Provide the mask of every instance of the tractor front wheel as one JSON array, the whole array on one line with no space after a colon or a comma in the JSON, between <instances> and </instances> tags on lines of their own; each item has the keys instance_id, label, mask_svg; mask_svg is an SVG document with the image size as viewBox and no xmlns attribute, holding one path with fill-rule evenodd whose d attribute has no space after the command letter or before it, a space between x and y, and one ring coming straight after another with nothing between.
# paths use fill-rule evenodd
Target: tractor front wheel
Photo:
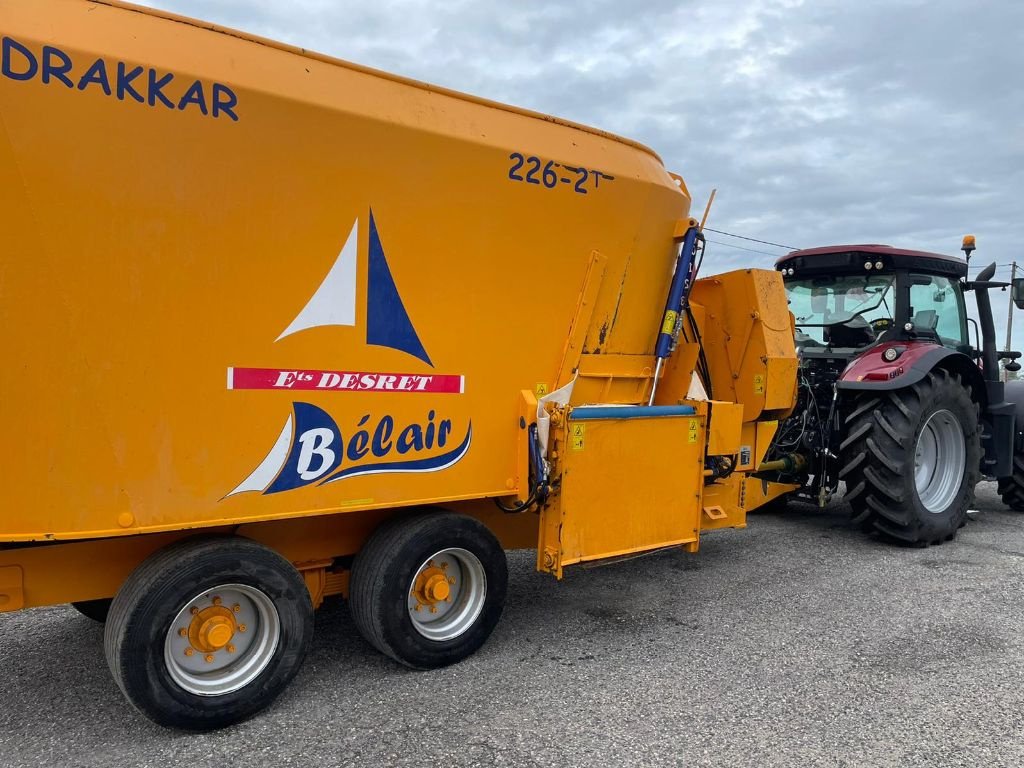
<instances>
[{"instance_id":1,"label":"tractor front wheel","mask_svg":"<svg viewBox=\"0 0 1024 768\"><path fill-rule=\"evenodd\" d=\"M998 492L1003 503L1012 510L1024 513L1024 454L1019 452L1014 455L1013 462L1013 475L998 479Z\"/></svg>"},{"instance_id":2,"label":"tractor front wheel","mask_svg":"<svg viewBox=\"0 0 1024 768\"><path fill-rule=\"evenodd\" d=\"M845 482L855 521L868 530L911 545L924 546L952 539L965 521L980 474L981 452L978 407L957 375L938 368L916 384L899 390L859 394L845 420L846 436L841 445L841 477Z\"/></svg>"}]
</instances>

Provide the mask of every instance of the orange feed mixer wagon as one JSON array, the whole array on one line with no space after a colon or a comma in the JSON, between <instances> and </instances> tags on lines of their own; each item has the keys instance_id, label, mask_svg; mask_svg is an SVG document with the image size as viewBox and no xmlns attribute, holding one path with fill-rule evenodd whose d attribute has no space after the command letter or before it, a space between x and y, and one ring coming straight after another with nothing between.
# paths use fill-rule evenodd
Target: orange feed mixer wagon
<instances>
[{"instance_id":1,"label":"orange feed mixer wagon","mask_svg":"<svg viewBox=\"0 0 1024 768\"><path fill-rule=\"evenodd\" d=\"M105 653L115 680L134 706L161 724L200 729L224 725L259 711L291 680L309 647L313 610L328 595L346 595L357 627L370 643L399 662L425 669L464 659L485 641L501 614L506 584L505 548L536 547L538 568L559 577L567 565L673 546L696 551L702 530L745 526L745 510L766 500L766 485L753 476L793 398L796 360L780 275L752 269L696 280L703 241L686 186L650 150L634 142L564 121L426 85L184 18L111 1L0 2L0 200L5 248L0 261L0 413L4 477L0 524L0 612L69 602L105 623Z\"/></svg>"}]
</instances>

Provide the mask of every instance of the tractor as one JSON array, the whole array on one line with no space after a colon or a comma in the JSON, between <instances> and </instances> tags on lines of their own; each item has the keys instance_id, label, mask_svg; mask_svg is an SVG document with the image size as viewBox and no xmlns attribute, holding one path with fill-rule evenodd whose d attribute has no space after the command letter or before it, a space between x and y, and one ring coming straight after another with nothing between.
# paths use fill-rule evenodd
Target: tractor
<instances>
[{"instance_id":1,"label":"tractor","mask_svg":"<svg viewBox=\"0 0 1024 768\"><path fill-rule=\"evenodd\" d=\"M963 241L964 258L878 245L849 245L797 250L777 260L776 267L783 277L794 322L798 359L798 406L781 424L763 467L762 480L788 484L791 492L778 498L778 504L797 497L825 506L843 484L856 524L891 541L922 547L950 540L965 523L978 481L997 478L1002 501L1015 510L1024 511L1024 382L1000 381L1000 359L1007 371L1020 370L1019 352L997 350L989 291L1010 286L993 280L995 263L983 268L974 281L968 279L968 264L976 243L971 235ZM1024 308L1024 279L1012 284L1014 303ZM974 293L978 320L967 317L965 295Z\"/></svg>"}]
</instances>

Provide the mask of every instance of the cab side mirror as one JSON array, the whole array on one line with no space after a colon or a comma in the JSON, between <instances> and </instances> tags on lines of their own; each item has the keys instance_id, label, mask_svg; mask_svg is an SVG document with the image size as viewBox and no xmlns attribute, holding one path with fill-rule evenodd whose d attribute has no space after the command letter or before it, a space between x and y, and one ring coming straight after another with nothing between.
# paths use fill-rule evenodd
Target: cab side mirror
<instances>
[{"instance_id":1,"label":"cab side mirror","mask_svg":"<svg viewBox=\"0 0 1024 768\"><path fill-rule=\"evenodd\" d=\"M1011 294L1014 303L1018 309L1024 309L1024 278L1013 278L1011 286Z\"/></svg>"}]
</instances>

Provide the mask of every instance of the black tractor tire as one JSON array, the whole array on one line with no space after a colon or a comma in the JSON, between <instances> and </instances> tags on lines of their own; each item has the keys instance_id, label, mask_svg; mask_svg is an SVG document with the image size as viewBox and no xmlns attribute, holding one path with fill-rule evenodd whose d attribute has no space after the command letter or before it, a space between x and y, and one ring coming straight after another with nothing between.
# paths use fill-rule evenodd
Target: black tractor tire
<instances>
[{"instance_id":1,"label":"black tractor tire","mask_svg":"<svg viewBox=\"0 0 1024 768\"><path fill-rule=\"evenodd\" d=\"M846 498L853 510L853 521L864 529L910 546L925 546L951 540L967 520L967 512L973 502L974 489L980 478L981 449L978 405L957 374L936 368L918 383L898 390L858 393L845 419L846 436L840 446L840 479L846 481ZM964 466L959 486L943 509L931 511L924 506L915 483L916 455L919 437L929 419L941 411L947 411L960 426L964 442Z\"/></svg>"},{"instance_id":2,"label":"black tractor tire","mask_svg":"<svg viewBox=\"0 0 1024 768\"><path fill-rule=\"evenodd\" d=\"M489 529L474 518L447 512L427 512L385 522L370 538L354 560L350 585L349 606L354 623L361 634L376 649L402 664L417 669L432 669L459 662L477 651L488 639L503 611L507 587L507 564L504 550ZM425 602L415 621L410 601L415 599L417 579L436 558L441 563L448 552L460 553L464 561L452 562L446 573L459 573L461 580L452 582L453 601L446 604ZM443 630L437 630L436 637L426 636L435 630L423 622L432 621L429 608L440 608L438 620L462 615L466 618L446 636ZM476 587L484 592L470 592L474 577Z\"/></svg>"},{"instance_id":3,"label":"black tractor tire","mask_svg":"<svg viewBox=\"0 0 1024 768\"><path fill-rule=\"evenodd\" d=\"M252 716L270 704L295 676L310 646L313 629L313 608L304 579L291 563L266 546L241 537L223 536L180 541L158 551L142 563L125 582L112 602L104 640L106 658L115 681L134 708L158 724L186 730L205 731L227 726ZM223 615L239 617L229 644L220 641L218 649L193 650L191 635L186 635L191 620L202 621L205 612L219 610ZM185 680L182 671L192 658L200 667Z\"/></svg>"},{"instance_id":4,"label":"black tractor tire","mask_svg":"<svg viewBox=\"0 0 1024 768\"><path fill-rule=\"evenodd\" d=\"M1024 455L1016 453L1013 459L1013 474L1008 477L998 479L998 492L1003 503L1012 510L1024 513Z\"/></svg>"},{"instance_id":5,"label":"black tractor tire","mask_svg":"<svg viewBox=\"0 0 1024 768\"><path fill-rule=\"evenodd\" d=\"M113 600L109 598L84 601L72 602L70 605L82 615L94 621L102 624L106 622L112 601Z\"/></svg>"}]
</instances>

